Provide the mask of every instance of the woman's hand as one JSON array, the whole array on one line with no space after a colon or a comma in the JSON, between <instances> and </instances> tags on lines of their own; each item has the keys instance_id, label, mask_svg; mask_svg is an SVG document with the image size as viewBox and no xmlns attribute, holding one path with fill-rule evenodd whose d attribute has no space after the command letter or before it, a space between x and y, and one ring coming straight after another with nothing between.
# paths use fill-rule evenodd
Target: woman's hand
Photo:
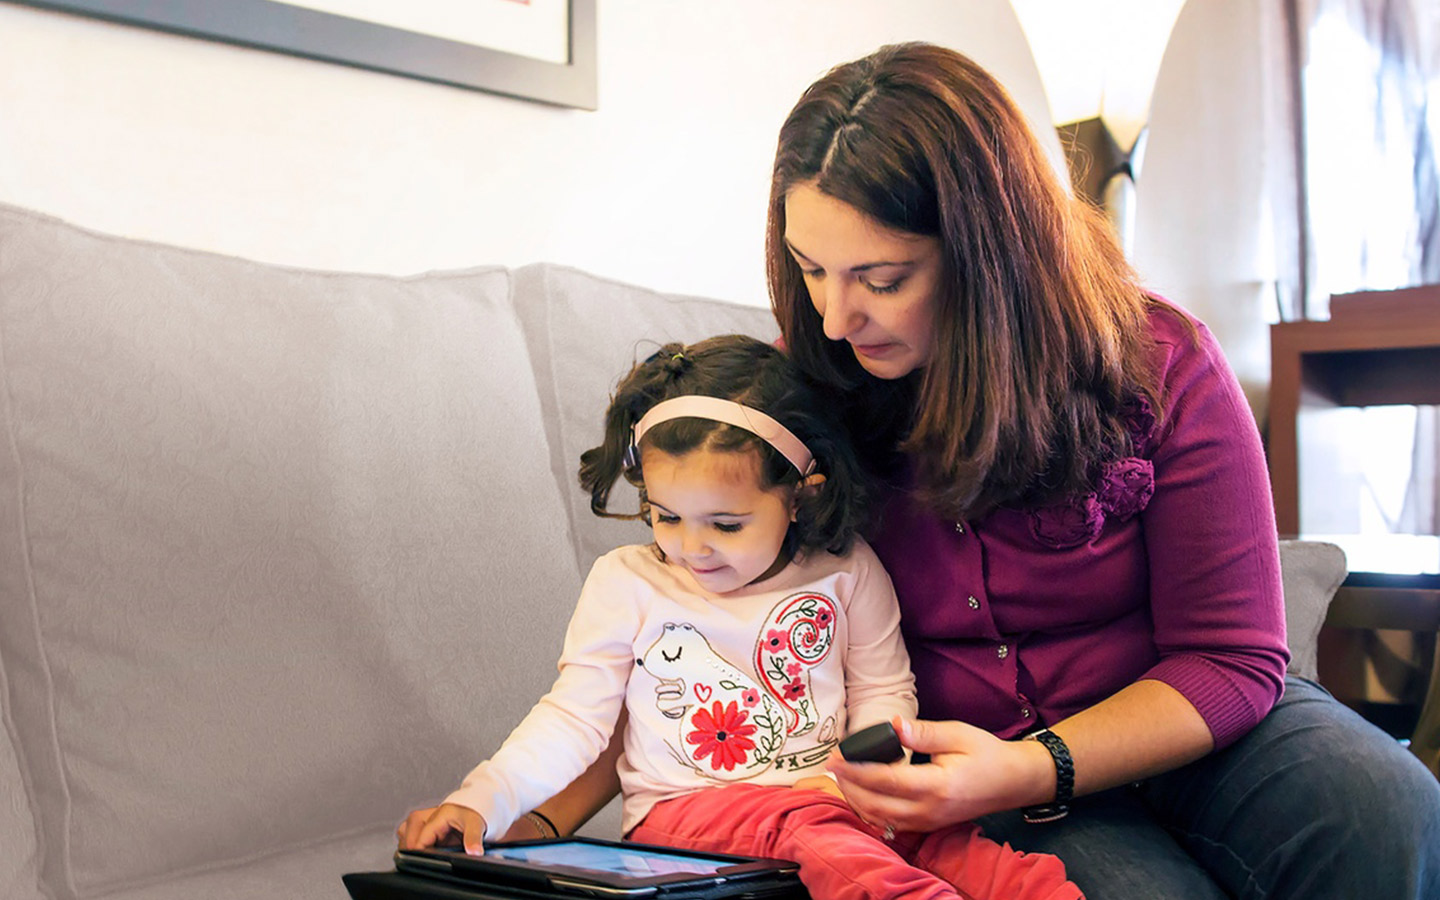
<instances>
[{"instance_id":1,"label":"woman's hand","mask_svg":"<svg viewBox=\"0 0 1440 900\"><path fill-rule=\"evenodd\" d=\"M486 826L484 819L477 813L469 808L453 804L443 804L437 807L419 809L411 812L397 829L398 848L410 850L424 849L434 846L450 846L461 845L468 855L483 855L483 838Z\"/></svg>"},{"instance_id":2,"label":"woman's hand","mask_svg":"<svg viewBox=\"0 0 1440 900\"><path fill-rule=\"evenodd\" d=\"M927 832L996 811L1044 802L1052 798L1055 788L1055 768L1047 750L1035 741L1004 741L981 729L955 721L908 721L897 718L894 723L904 747L931 755L930 764L908 764L848 763L835 751L826 765L835 774L845 798L861 817L872 824L893 826L894 830Z\"/></svg>"}]
</instances>

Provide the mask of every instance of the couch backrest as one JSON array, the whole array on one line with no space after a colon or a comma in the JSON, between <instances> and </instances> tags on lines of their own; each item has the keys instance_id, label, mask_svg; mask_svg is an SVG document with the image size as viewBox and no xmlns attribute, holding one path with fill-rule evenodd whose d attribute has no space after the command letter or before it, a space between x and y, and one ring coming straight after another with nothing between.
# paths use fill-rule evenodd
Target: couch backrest
<instances>
[{"instance_id":1,"label":"couch backrest","mask_svg":"<svg viewBox=\"0 0 1440 900\"><path fill-rule=\"evenodd\" d=\"M561 634L580 581L525 338L512 305L510 272L495 268L404 278L299 271L91 233L34 213L0 207L0 521L0 659L6 728L15 745L27 806L37 811L42 877L52 896L91 895L396 822L407 807L443 795L474 762L490 753L552 680Z\"/></svg>"}]
</instances>

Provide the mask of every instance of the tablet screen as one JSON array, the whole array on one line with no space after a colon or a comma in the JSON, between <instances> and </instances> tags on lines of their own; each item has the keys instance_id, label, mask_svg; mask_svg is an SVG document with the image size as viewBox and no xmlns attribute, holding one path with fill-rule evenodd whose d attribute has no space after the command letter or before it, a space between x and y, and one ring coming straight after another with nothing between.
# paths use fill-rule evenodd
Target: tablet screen
<instances>
[{"instance_id":1,"label":"tablet screen","mask_svg":"<svg viewBox=\"0 0 1440 900\"><path fill-rule=\"evenodd\" d=\"M669 891L712 891L723 884L737 896L758 885L768 890L790 889L799 885L795 862L698 852L659 846L576 837L507 844L487 844L483 855L471 856L454 849L398 850L395 856L397 868L411 873L476 882L483 885L503 885L556 896L579 894L617 898L658 897Z\"/></svg>"},{"instance_id":2,"label":"tablet screen","mask_svg":"<svg viewBox=\"0 0 1440 900\"><path fill-rule=\"evenodd\" d=\"M487 847L485 853L488 857L520 861L545 866L560 866L638 878L677 875L701 877L717 874L721 869L735 866L735 860L714 860L654 850L596 844L563 842L550 844Z\"/></svg>"}]
</instances>

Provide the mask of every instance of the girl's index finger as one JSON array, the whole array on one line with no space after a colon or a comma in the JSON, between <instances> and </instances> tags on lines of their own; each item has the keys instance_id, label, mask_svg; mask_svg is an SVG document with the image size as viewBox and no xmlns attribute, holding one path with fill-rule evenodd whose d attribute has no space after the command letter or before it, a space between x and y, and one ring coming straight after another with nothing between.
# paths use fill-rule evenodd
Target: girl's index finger
<instances>
[{"instance_id":1,"label":"girl's index finger","mask_svg":"<svg viewBox=\"0 0 1440 900\"><path fill-rule=\"evenodd\" d=\"M466 822L463 834L463 847L466 854L474 856L479 856L484 854L483 840L485 828L485 823L476 816L476 820Z\"/></svg>"}]
</instances>

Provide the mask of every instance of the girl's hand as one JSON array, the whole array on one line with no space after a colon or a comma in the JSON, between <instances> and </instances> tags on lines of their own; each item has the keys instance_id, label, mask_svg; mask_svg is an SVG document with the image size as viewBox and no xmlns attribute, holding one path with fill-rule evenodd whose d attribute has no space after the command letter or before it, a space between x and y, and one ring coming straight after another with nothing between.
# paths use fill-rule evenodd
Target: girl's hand
<instances>
[{"instance_id":1,"label":"girl's hand","mask_svg":"<svg viewBox=\"0 0 1440 900\"><path fill-rule=\"evenodd\" d=\"M483 838L486 826L484 819L477 813L469 808L453 804L443 804L439 806L412 811L397 829L398 848L411 850L428 848L434 846L454 846L460 844L466 853L472 855L483 855Z\"/></svg>"},{"instance_id":2,"label":"girl's hand","mask_svg":"<svg viewBox=\"0 0 1440 900\"><path fill-rule=\"evenodd\" d=\"M805 789L822 791L844 800L843 794L835 780L827 776L808 776L800 779L791 785L792 789Z\"/></svg>"},{"instance_id":3,"label":"girl's hand","mask_svg":"<svg viewBox=\"0 0 1440 900\"><path fill-rule=\"evenodd\" d=\"M1044 802L1054 795L1056 771L1045 747L1034 741L1004 741L981 729L955 721L907 721L897 718L894 723L904 747L932 755L930 764L908 764L848 763L835 751L826 765L836 775L845 798L864 820L901 831L926 832L997 811Z\"/></svg>"}]
</instances>

